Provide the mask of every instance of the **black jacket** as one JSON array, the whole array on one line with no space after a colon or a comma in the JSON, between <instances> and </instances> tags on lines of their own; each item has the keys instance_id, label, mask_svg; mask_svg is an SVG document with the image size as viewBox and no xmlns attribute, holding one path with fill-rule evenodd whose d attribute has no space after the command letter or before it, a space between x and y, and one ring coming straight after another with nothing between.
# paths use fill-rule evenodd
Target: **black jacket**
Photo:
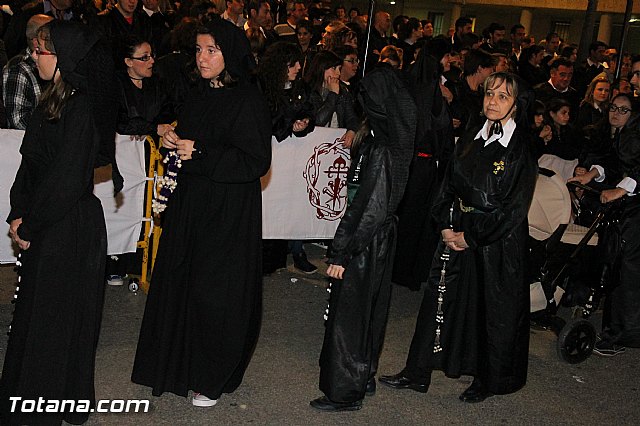
<instances>
[{"instance_id":1,"label":"black jacket","mask_svg":"<svg viewBox=\"0 0 640 426\"><path fill-rule=\"evenodd\" d=\"M323 97L318 91L308 89L308 98L314 109L315 121L315 125L323 127L329 127L334 113L337 113L338 127L353 131L357 131L360 125L360 119L357 115L354 108L354 100L347 87L340 81L340 87L339 94L330 91Z\"/></svg>"},{"instance_id":2,"label":"black jacket","mask_svg":"<svg viewBox=\"0 0 640 426\"><path fill-rule=\"evenodd\" d=\"M141 90L133 84L126 73L118 73L118 85L119 105L117 125L117 133L125 135L155 135L159 123L172 123L175 119L175 115L171 110L166 90L161 85L157 77L144 78Z\"/></svg>"}]
</instances>

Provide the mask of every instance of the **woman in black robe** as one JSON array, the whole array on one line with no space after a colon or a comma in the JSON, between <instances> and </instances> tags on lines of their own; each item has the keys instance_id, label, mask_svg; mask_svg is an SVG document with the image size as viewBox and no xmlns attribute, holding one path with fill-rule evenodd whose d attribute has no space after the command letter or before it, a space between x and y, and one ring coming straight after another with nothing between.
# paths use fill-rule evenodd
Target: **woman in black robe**
<instances>
[{"instance_id":1,"label":"woman in black robe","mask_svg":"<svg viewBox=\"0 0 640 426\"><path fill-rule=\"evenodd\" d=\"M231 393L240 385L259 335L262 298L261 243L261 194L260 177L268 171L271 158L271 124L268 106L260 92L248 82L248 68L252 60L248 41L241 30L216 16L197 32L196 61L201 77L197 87L189 93L175 130L165 134L163 140L165 148L176 150L182 161L177 178L177 187L169 200L140 335L132 376L134 382L152 387L152 394L158 396L167 391L183 396L194 390L192 403L197 406L213 406L222 393Z\"/></svg>"},{"instance_id":2,"label":"woman in black robe","mask_svg":"<svg viewBox=\"0 0 640 426\"><path fill-rule=\"evenodd\" d=\"M516 102L518 91L523 89L509 73L494 73L486 80L483 108L487 120L483 126L467 132L457 143L439 194L434 202L433 214L443 238L434 256L430 280L424 296L405 368L399 374L380 377L381 383L397 389L407 388L427 393L433 369L442 370L448 377L473 376L474 382L459 398L466 402L480 402L490 395L513 393L525 385L527 373L529 334L529 287L525 278L527 215L535 184L537 166L531 150L532 144L527 126L517 124L512 115L528 116L524 102Z\"/></svg>"},{"instance_id":3,"label":"woman in black robe","mask_svg":"<svg viewBox=\"0 0 640 426\"><path fill-rule=\"evenodd\" d=\"M381 63L361 80L360 100L371 127L374 140L364 145L362 153L352 164L352 168L359 168L359 186L338 227L328 257L329 266L327 273L332 279L324 340L320 360L320 390L326 395L311 401L311 406L321 411L349 411L361 409L363 396L375 393L375 378L386 325L391 292L391 270L394 252L397 217L394 215L406 185L415 135L416 107L403 81L390 64Z\"/></svg>"},{"instance_id":4,"label":"woman in black robe","mask_svg":"<svg viewBox=\"0 0 640 426\"><path fill-rule=\"evenodd\" d=\"M21 148L22 162L11 191L10 233L22 250L19 256L19 286L16 290L16 305L0 384L2 424L60 424L64 421L79 425L86 421L95 398L94 383L94 365L103 304L106 249L106 228L101 203L93 194L93 169L113 160L115 145L115 104L113 96L113 62L108 50L88 28L80 24L54 20L39 30L35 54L40 77L53 82L43 96L28 125ZM20 412L21 402L11 414L10 396L33 400L76 400L76 406L57 413ZM116 185L120 187L121 179L116 179ZM84 405L80 400L91 401Z\"/></svg>"},{"instance_id":5,"label":"woman in black robe","mask_svg":"<svg viewBox=\"0 0 640 426\"><path fill-rule=\"evenodd\" d=\"M640 348L640 200L638 196L640 189L640 131L631 122L632 99L628 95L620 94L613 98L608 113L608 120L587 129L587 136L581 166L582 170L576 170L577 176L569 179L586 184L595 180L605 187L600 196L601 203L608 203L625 197L621 219L607 228L605 240L611 244L604 244L606 251L602 257L610 272L611 292L607 295L603 318L603 330L594 349L595 354L610 356L623 352L625 346Z\"/></svg>"}]
</instances>

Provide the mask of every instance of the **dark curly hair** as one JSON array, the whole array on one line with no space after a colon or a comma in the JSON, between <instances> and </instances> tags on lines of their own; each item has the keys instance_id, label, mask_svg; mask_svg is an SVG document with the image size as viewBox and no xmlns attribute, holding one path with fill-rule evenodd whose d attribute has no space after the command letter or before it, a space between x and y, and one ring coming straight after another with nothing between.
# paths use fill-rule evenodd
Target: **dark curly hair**
<instances>
[{"instance_id":1,"label":"dark curly hair","mask_svg":"<svg viewBox=\"0 0 640 426\"><path fill-rule=\"evenodd\" d=\"M298 46L291 43L283 42L276 42L268 47L258 66L258 76L263 92L271 106L276 105L283 94L288 77L288 67L293 65L297 62L301 61L302 54Z\"/></svg>"}]
</instances>

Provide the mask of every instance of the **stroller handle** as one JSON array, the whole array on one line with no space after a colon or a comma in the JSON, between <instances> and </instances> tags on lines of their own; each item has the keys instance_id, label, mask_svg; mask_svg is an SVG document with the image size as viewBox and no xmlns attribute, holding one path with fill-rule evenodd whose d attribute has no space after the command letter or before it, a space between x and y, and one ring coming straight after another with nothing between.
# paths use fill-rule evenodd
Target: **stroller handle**
<instances>
[{"instance_id":1,"label":"stroller handle","mask_svg":"<svg viewBox=\"0 0 640 426\"><path fill-rule=\"evenodd\" d=\"M601 191L593 188L589 186L583 184L579 182L571 181L570 181L566 183L568 187L572 187L571 186L582 189L589 192L599 195L601 194Z\"/></svg>"}]
</instances>

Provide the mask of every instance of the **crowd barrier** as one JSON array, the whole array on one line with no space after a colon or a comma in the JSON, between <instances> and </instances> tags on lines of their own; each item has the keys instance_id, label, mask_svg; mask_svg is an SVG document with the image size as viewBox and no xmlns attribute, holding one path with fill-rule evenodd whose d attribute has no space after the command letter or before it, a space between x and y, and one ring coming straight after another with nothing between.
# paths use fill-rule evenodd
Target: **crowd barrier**
<instances>
[{"instance_id":1,"label":"crowd barrier","mask_svg":"<svg viewBox=\"0 0 640 426\"><path fill-rule=\"evenodd\" d=\"M263 239L331 239L346 208L346 174L349 167L349 153L338 139L345 133L344 129L317 128L305 138L291 137L279 143L273 138L272 145L272 165L268 173L261 179L263 202ZM140 276L140 285L145 291L148 287L148 278L154 264L161 229L158 220L154 220L151 205L155 177L163 172L162 159L157 146L150 137L143 141L132 141L129 136L116 135L116 156L119 169L125 180L123 191L114 198L110 166L96 170L94 178L96 196L102 201L108 235L108 254L115 254L135 252L137 248L142 249L143 261ZM6 219L10 210L9 193L20 164L20 146L24 131L0 129L0 145L4 151L0 161L0 263L15 263L18 248L10 240ZM149 160L145 162L145 143L149 148Z\"/></svg>"}]
</instances>

